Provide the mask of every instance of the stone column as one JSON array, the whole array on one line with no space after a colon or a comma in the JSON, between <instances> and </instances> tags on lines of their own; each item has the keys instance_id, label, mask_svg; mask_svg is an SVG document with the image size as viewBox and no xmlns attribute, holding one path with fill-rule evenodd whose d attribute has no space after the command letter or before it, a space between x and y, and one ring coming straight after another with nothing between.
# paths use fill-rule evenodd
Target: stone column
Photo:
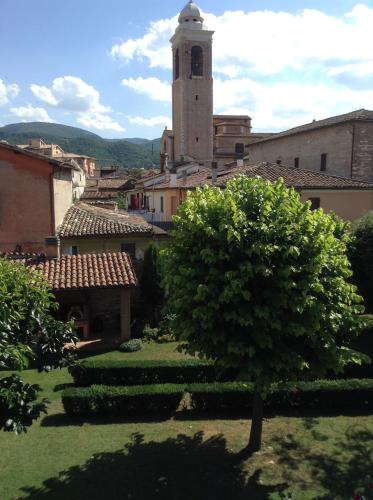
<instances>
[{"instance_id":1,"label":"stone column","mask_svg":"<svg viewBox=\"0 0 373 500\"><path fill-rule=\"evenodd\" d=\"M131 335L130 326L131 319L130 316L130 289L126 288L120 289L120 330L121 342L129 339Z\"/></svg>"}]
</instances>

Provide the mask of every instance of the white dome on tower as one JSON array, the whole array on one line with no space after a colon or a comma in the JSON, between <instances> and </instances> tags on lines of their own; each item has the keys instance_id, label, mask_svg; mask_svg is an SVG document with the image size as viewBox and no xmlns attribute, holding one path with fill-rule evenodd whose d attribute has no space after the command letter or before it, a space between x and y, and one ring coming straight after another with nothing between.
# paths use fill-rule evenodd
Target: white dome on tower
<instances>
[{"instance_id":1,"label":"white dome on tower","mask_svg":"<svg viewBox=\"0 0 373 500\"><path fill-rule=\"evenodd\" d=\"M179 25L185 28L196 30L207 29L203 22L204 20L201 14L201 9L192 1L194 0L190 0L183 9L180 14L178 19Z\"/></svg>"}]
</instances>

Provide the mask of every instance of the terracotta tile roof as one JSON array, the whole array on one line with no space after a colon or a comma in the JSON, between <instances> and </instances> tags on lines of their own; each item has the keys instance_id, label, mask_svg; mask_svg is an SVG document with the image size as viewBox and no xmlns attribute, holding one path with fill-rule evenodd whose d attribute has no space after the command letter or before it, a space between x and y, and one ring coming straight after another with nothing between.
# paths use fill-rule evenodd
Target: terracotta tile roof
<instances>
[{"instance_id":1,"label":"terracotta tile roof","mask_svg":"<svg viewBox=\"0 0 373 500\"><path fill-rule=\"evenodd\" d=\"M102 288L114 288L133 287L137 285L137 278L129 254L122 252L117 253L88 254L76 255L65 255L55 259L48 259L42 254L7 254L8 258L24 264L33 269L44 274L50 285L54 291L83 289Z\"/></svg>"},{"instance_id":2,"label":"terracotta tile roof","mask_svg":"<svg viewBox=\"0 0 373 500\"><path fill-rule=\"evenodd\" d=\"M354 121L373 121L373 111L362 109L351 112L321 120L314 121L308 124L303 125L295 127L285 131L278 133L266 138L250 143L253 144L260 143L278 139L284 137L321 128L336 125L343 123Z\"/></svg>"},{"instance_id":3,"label":"terracotta tile roof","mask_svg":"<svg viewBox=\"0 0 373 500\"><path fill-rule=\"evenodd\" d=\"M342 177L328 175L314 171L309 171L298 168L266 163L252 166L246 166L238 168L233 168L228 171L218 172L218 176L215 185L220 187L224 186L228 180L241 174L251 177L259 176L272 182L276 181L283 177L285 185L294 187L298 189L362 189L373 190L373 185L365 182ZM181 178L177 179L176 184L176 188L181 189L193 189L200 186L207 185L212 185L211 170L203 171L187 176L186 182ZM169 182L164 182L155 186L154 190L165 189L172 189ZM147 189L152 191L152 186Z\"/></svg>"},{"instance_id":4,"label":"terracotta tile roof","mask_svg":"<svg viewBox=\"0 0 373 500\"><path fill-rule=\"evenodd\" d=\"M152 234L152 226L146 222L143 218L137 215L128 214L127 212L118 212L82 203L79 203L69 208L58 230L58 236L62 238L79 237L94 237L119 236L131 234L146 235Z\"/></svg>"},{"instance_id":5,"label":"terracotta tile roof","mask_svg":"<svg viewBox=\"0 0 373 500\"><path fill-rule=\"evenodd\" d=\"M112 199L116 199L118 195L117 192L110 192L90 191L84 191L80 199L83 200L99 200Z\"/></svg>"},{"instance_id":6,"label":"terracotta tile roof","mask_svg":"<svg viewBox=\"0 0 373 500\"><path fill-rule=\"evenodd\" d=\"M98 179L98 189L117 189L115 190L125 189L128 185L129 184L133 184L135 181L135 179L128 177L126 178L104 178Z\"/></svg>"},{"instance_id":7,"label":"terracotta tile roof","mask_svg":"<svg viewBox=\"0 0 373 500\"><path fill-rule=\"evenodd\" d=\"M282 178L287 186L299 189L346 189L373 190L373 185L365 182L342 177L327 175L318 172L305 170L299 168L264 163L254 166L247 166L235 169L225 175L217 178L216 186L224 186L228 180L240 174L243 174L249 177L254 177L258 176L268 180L274 182Z\"/></svg>"}]
</instances>

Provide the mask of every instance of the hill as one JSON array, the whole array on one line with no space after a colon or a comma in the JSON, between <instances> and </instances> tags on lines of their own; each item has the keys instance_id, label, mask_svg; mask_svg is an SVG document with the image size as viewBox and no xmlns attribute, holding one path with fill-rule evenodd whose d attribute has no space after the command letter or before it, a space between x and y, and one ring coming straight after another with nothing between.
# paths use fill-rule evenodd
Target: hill
<instances>
[{"instance_id":1,"label":"hill","mask_svg":"<svg viewBox=\"0 0 373 500\"><path fill-rule=\"evenodd\" d=\"M96 158L98 164L107 166L115 165L123 168L146 167L151 167L153 161L155 166L159 166L159 148L160 140L134 139L104 139L98 135L82 129L61 124L38 122L33 122L29 123L20 123L8 125L0 128L0 140L5 140L11 144L26 144L30 138L40 137L48 143L58 144L64 151L82 154ZM154 151L152 156L152 145Z\"/></svg>"}]
</instances>

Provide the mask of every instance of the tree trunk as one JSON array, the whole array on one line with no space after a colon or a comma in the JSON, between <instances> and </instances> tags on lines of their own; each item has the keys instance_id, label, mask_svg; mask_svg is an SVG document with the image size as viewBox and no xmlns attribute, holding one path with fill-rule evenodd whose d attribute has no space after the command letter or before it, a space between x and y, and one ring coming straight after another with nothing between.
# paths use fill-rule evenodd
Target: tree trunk
<instances>
[{"instance_id":1,"label":"tree trunk","mask_svg":"<svg viewBox=\"0 0 373 500\"><path fill-rule=\"evenodd\" d=\"M259 451L261 447L262 428L263 416L263 400L260 392L255 388L253 403L253 411L251 428L249 441L248 448L251 453L254 452Z\"/></svg>"}]
</instances>

